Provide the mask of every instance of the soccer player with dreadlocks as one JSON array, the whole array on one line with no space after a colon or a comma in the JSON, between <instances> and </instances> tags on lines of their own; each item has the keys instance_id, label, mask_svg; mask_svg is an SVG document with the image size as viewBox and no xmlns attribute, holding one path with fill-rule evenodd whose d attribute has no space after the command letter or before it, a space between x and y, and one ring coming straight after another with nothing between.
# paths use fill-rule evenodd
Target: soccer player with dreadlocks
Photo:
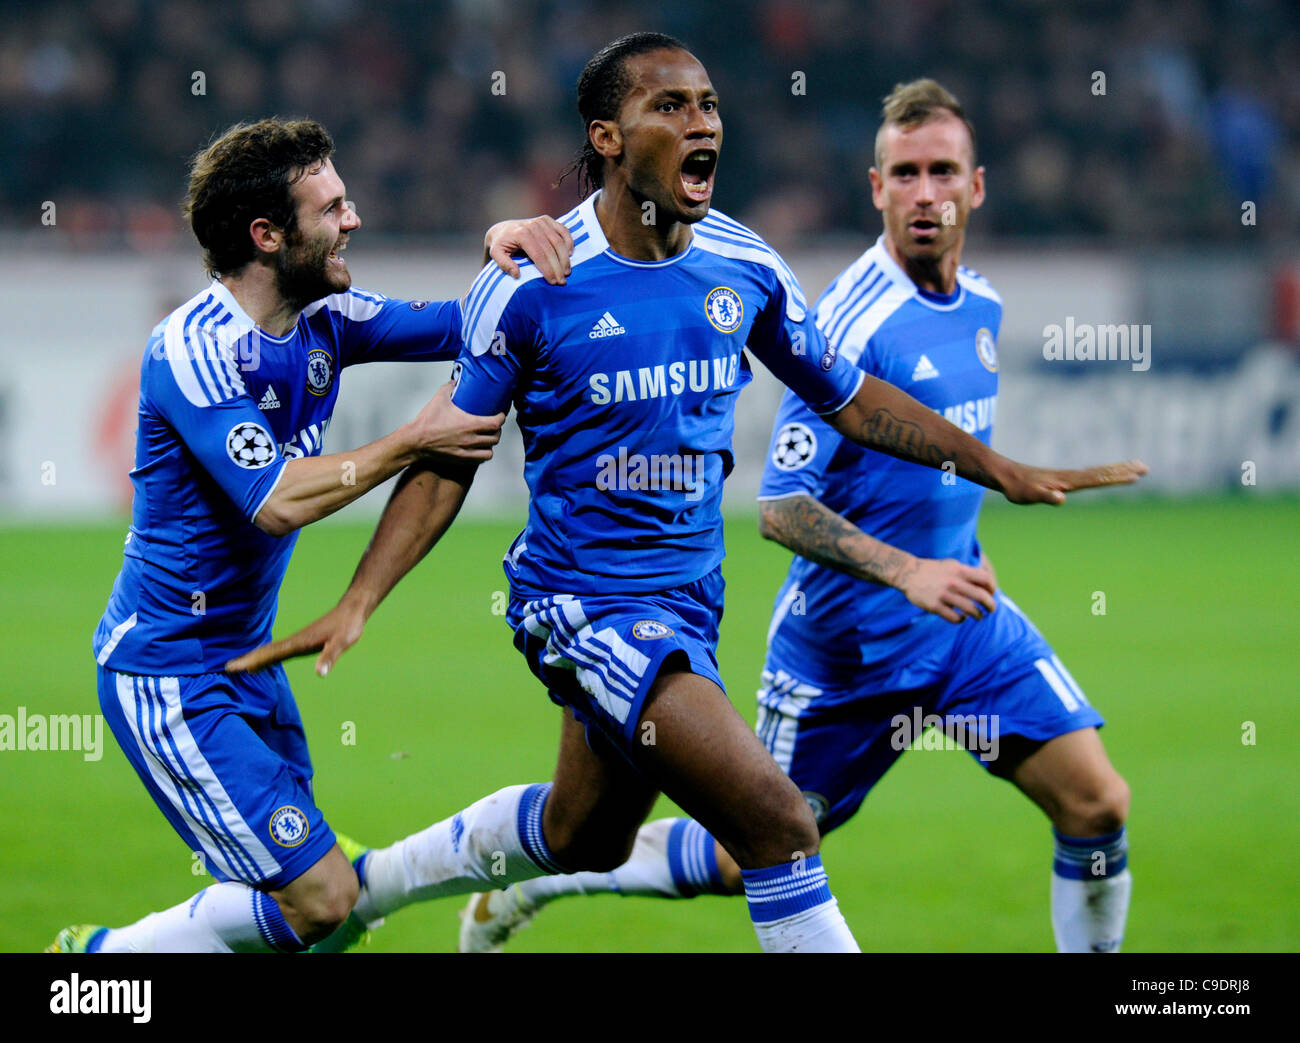
<instances>
[{"instance_id":1,"label":"soccer player with dreadlocks","mask_svg":"<svg viewBox=\"0 0 1300 1043\"><path fill-rule=\"evenodd\" d=\"M591 59L578 82L578 106L588 135L580 165L593 194L562 220L574 237L573 271L564 287L551 287L527 272L515 283L485 269L469 294L455 405L487 415L514 404L523 434L530 501L528 524L505 555L514 643L564 714L554 782L508 787L362 861L359 912L378 917L413 900L494 888L546 873L612 869L626 862L639 828L662 790L703 825L738 865L758 940L764 951L858 951L821 866L817 823L802 795L725 697L715 655L723 596L721 486L732 467L733 416L738 391L752 379L747 349L846 439L939 469L944 464L1019 503L1060 503L1068 490L1135 480L1140 464L1062 472L1024 466L999 455L899 390L861 372L826 343L787 265L752 231L710 208L722 132L717 95L702 64L672 37L644 32L615 41ZM299 633L231 665L246 668L319 649L323 672L355 641L380 600L446 531L467 491L473 468L436 465L409 470L389 504L351 586L334 610Z\"/></svg>"}]
</instances>

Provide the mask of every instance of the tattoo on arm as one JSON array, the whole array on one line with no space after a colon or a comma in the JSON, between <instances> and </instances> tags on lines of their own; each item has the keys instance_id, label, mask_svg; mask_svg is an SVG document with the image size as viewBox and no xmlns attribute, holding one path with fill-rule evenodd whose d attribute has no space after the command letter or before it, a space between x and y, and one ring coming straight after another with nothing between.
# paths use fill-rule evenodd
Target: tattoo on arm
<instances>
[{"instance_id":1,"label":"tattoo on arm","mask_svg":"<svg viewBox=\"0 0 1300 1043\"><path fill-rule=\"evenodd\" d=\"M861 423L858 434L861 443L891 455L928 464L936 468L942 468L943 463L951 461L956 465L955 453L926 440L925 433L918 423L901 418L886 408L879 408L866 417ZM990 474L975 460L958 466L958 471L965 477L988 488L998 488Z\"/></svg>"},{"instance_id":2,"label":"tattoo on arm","mask_svg":"<svg viewBox=\"0 0 1300 1043\"><path fill-rule=\"evenodd\" d=\"M919 565L918 559L868 535L811 496L801 495L782 499L765 501L760 504L762 534L812 562L879 584L899 587Z\"/></svg>"},{"instance_id":3,"label":"tattoo on arm","mask_svg":"<svg viewBox=\"0 0 1300 1043\"><path fill-rule=\"evenodd\" d=\"M878 449L895 454L899 454L928 462L935 466L941 466L946 457L938 446L926 442L924 434L919 424L904 420L887 409L879 408L864 419L860 428L860 434L863 441Z\"/></svg>"}]
</instances>

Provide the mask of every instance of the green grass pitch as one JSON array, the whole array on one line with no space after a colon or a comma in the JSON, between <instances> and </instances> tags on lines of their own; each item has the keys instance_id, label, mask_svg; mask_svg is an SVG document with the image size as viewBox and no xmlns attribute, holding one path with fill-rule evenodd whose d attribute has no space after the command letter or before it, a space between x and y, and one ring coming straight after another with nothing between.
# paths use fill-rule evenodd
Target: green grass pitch
<instances>
[{"instance_id":1,"label":"green grass pitch","mask_svg":"<svg viewBox=\"0 0 1300 1043\"><path fill-rule=\"evenodd\" d=\"M1056 511L989 505L981 532L1002 584L1038 625L1109 723L1102 736L1134 793L1130 827L1134 895L1126 945L1129 951L1293 951L1300 946L1300 906L1293 899L1300 868L1300 729L1296 725L1300 502L1232 499L1178 502L1096 494ZM504 587L499 559L517 525L466 522L388 599L357 646L326 681L314 677L306 659L289 667L315 756L317 798L334 826L375 845L389 843L504 785L551 777L559 717L514 650L493 598ZM987 776L964 752L919 750L908 753L824 850L832 884L863 949L893 951L1050 951L1052 944L1047 902L1051 845L1048 823L1016 790ZM0 951L38 951L68 922L122 924L185 899L211 879L193 875L191 861L106 732L103 758L90 763L77 752L0 751ZM4 680L0 713L96 713L94 670L88 642L120 562L121 523L79 528L8 528L0 542L0 675ZM742 901L717 897L674 902L603 896L557 902L512 944L517 951L753 951L757 948ZM733 702L751 720L766 623L788 555L759 539L750 516L728 521L727 609L719 655ZM369 523L340 523L304 532L284 588L277 632L285 635L334 603L370 533ZM402 910L373 938L377 951L451 951L462 898ZM1094 615L1094 591L1104 592L1106 613Z\"/></svg>"}]
</instances>

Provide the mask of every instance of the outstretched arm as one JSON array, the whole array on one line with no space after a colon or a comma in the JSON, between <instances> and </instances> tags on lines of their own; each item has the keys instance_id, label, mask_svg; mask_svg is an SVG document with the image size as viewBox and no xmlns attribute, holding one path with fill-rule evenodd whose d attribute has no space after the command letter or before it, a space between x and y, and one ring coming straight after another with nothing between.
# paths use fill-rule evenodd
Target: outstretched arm
<instances>
[{"instance_id":1,"label":"outstretched arm","mask_svg":"<svg viewBox=\"0 0 1300 1043\"><path fill-rule=\"evenodd\" d=\"M1027 466L1007 458L956 427L900 389L867 375L853 399L837 412L825 418L838 431L858 444L899 458L940 469L949 463L960 476L1001 493L1013 503L1063 503L1067 492L1084 488L1133 483L1148 470L1139 460L1077 470L1052 469Z\"/></svg>"},{"instance_id":2,"label":"outstretched arm","mask_svg":"<svg viewBox=\"0 0 1300 1043\"><path fill-rule=\"evenodd\" d=\"M499 439L504 413L491 417L472 416L455 406L450 399L452 385L449 381L412 421L386 436L353 451L291 460L286 464L275 487L252 521L270 535L282 536L337 511L403 469L431 454L473 462L489 459Z\"/></svg>"},{"instance_id":3,"label":"outstretched arm","mask_svg":"<svg viewBox=\"0 0 1300 1043\"><path fill-rule=\"evenodd\" d=\"M474 466L428 461L409 467L399 480L349 586L335 609L295 634L259 648L226 664L226 672L256 671L283 660L317 652L316 672L324 677L340 656L360 638L365 622L388 593L424 557L450 526L464 501L473 478Z\"/></svg>"},{"instance_id":4,"label":"outstretched arm","mask_svg":"<svg viewBox=\"0 0 1300 1043\"><path fill-rule=\"evenodd\" d=\"M805 494L760 501L760 535L779 543L808 560L864 580L898 589L916 606L955 624L967 617L982 618L983 610L991 612L996 608L993 577L988 569L971 567L953 559L938 560L918 557L874 538L813 497Z\"/></svg>"}]
</instances>

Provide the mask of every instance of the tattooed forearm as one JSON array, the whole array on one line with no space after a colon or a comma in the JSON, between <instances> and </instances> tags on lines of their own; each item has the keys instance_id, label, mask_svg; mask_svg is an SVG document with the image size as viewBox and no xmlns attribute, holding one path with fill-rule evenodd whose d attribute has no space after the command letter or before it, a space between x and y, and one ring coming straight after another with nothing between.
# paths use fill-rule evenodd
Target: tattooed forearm
<instances>
[{"instance_id":1,"label":"tattooed forearm","mask_svg":"<svg viewBox=\"0 0 1300 1043\"><path fill-rule=\"evenodd\" d=\"M861 442L879 450L939 467L949 458L940 447L926 441L925 435L919 424L902 419L887 409L881 408L869 414L862 422L859 429L859 437Z\"/></svg>"},{"instance_id":2,"label":"tattooed forearm","mask_svg":"<svg viewBox=\"0 0 1300 1043\"><path fill-rule=\"evenodd\" d=\"M920 563L914 556L873 538L811 496L803 495L760 502L760 532L765 537L779 543L808 560L869 581L899 588Z\"/></svg>"},{"instance_id":3,"label":"tattooed forearm","mask_svg":"<svg viewBox=\"0 0 1300 1043\"><path fill-rule=\"evenodd\" d=\"M862 420L859 430L859 441L885 453L940 468L949 463L956 472L976 483L989 488L998 488L992 476L978 460L970 459L955 449L947 449L926 440L925 433L919 424L901 418L881 407Z\"/></svg>"},{"instance_id":4,"label":"tattooed forearm","mask_svg":"<svg viewBox=\"0 0 1300 1043\"><path fill-rule=\"evenodd\" d=\"M826 418L840 433L866 447L900 458L936 468L945 468L986 487L1003 491L1001 458L987 446L893 385L868 375L853 398L843 409Z\"/></svg>"}]
</instances>

